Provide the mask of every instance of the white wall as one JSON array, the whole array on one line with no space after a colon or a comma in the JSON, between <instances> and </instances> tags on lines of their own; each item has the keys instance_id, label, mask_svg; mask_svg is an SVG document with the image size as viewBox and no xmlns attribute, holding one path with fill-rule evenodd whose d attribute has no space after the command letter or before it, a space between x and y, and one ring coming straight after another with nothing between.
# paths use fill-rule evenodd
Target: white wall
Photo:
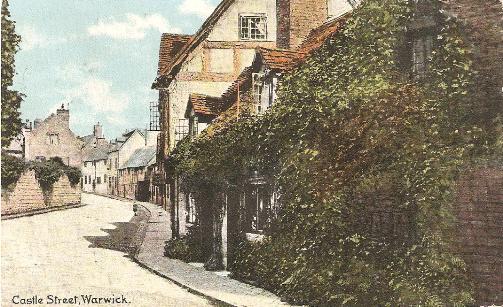
<instances>
[{"instance_id":1,"label":"white wall","mask_svg":"<svg viewBox=\"0 0 503 307\"><path fill-rule=\"evenodd\" d=\"M265 13L267 17L267 41L276 41L276 30L277 26L276 17L276 0L236 0L234 4L224 13L215 25L208 38L209 41L239 41L239 14L247 13L251 14L256 13Z\"/></svg>"},{"instance_id":2,"label":"white wall","mask_svg":"<svg viewBox=\"0 0 503 307\"><path fill-rule=\"evenodd\" d=\"M328 15L331 17L337 17L342 15L352 10L352 6L349 4L347 0L328 0Z\"/></svg>"},{"instance_id":3,"label":"white wall","mask_svg":"<svg viewBox=\"0 0 503 307\"><path fill-rule=\"evenodd\" d=\"M82 170L82 174L84 178L82 179L83 191L89 192L93 192L105 194L107 193L108 182L108 178L106 183L104 179L105 175L108 177L107 160L99 160L97 161L86 161L83 165ZM100 178L100 182L98 185L98 176ZM93 190L93 182L96 183Z\"/></svg>"},{"instance_id":4,"label":"white wall","mask_svg":"<svg viewBox=\"0 0 503 307\"><path fill-rule=\"evenodd\" d=\"M119 150L119 168L123 166L125 162L129 159L136 149L140 148L145 146L145 140L143 136L137 131L135 131L128 139Z\"/></svg>"}]
</instances>

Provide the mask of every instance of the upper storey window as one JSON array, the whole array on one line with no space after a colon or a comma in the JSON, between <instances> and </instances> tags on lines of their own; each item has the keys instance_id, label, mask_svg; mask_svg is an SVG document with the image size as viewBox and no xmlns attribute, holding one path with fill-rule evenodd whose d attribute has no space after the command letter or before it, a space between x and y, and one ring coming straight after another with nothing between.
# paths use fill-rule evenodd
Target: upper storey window
<instances>
[{"instance_id":1,"label":"upper storey window","mask_svg":"<svg viewBox=\"0 0 503 307\"><path fill-rule=\"evenodd\" d=\"M240 36L241 40L267 40L267 17L263 14L257 14L255 15L240 15Z\"/></svg>"}]
</instances>

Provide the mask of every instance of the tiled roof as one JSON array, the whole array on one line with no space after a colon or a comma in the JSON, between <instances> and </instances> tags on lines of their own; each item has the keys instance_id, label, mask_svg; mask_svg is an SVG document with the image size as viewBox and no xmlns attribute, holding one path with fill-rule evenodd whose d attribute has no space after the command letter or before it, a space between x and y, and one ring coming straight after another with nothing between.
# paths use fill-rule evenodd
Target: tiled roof
<instances>
[{"instance_id":1,"label":"tiled roof","mask_svg":"<svg viewBox=\"0 0 503 307\"><path fill-rule=\"evenodd\" d=\"M137 149L131 156L125 164L118 169L136 168L145 167L150 165L149 162L151 162L155 163L156 151L156 146L148 146L150 147L145 147Z\"/></svg>"},{"instance_id":2,"label":"tiled roof","mask_svg":"<svg viewBox=\"0 0 503 307\"><path fill-rule=\"evenodd\" d=\"M349 13L333 19L314 29L310 33L296 51L308 54L316 50L322 46L329 38L339 31L349 15Z\"/></svg>"},{"instance_id":3,"label":"tiled roof","mask_svg":"<svg viewBox=\"0 0 503 307\"><path fill-rule=\"evenodd\" d=\"M304 58L305 54L301 52L283 49L273 49L261 47L257 49L257 53L261 58L264 65L273 70L278 70L283 71L288 70L294 67L300 60Z\"/></svg>"},{"instance_id":4,"label":"tiled roof","mask_svg":"<svg viewBox=\"0 0 503 307\"><path fill-rule=\"evenodd\" d=\"M107 144L94 148L88 150L83 160L86 162L87 161L92 161L107 160L110 147L110 144Z\"/></svg>"},{"instance_id":5,"label":"tiled roof","mask_svg":"<svg viewBox=\"0 0 503 307\"><path fill-rule=\"evenodd\" d=\"M347 15L344 15L340 17L329 21L319 27L313 29L300 46L295 50L277 49L273 49L261 47L257 48L257 53L264 65L270 69L282 71L287 71L293 68L298 64L303 62L310 54L321 47L329 38L340 30L342 25L345 20Z\"/></svg>"},{"instance_id":6,"label":"tiled roof","mask_svg":"<svg viewBox=\"0 0 503 307\"><path fill-rule=\"evenodd\" d=\"M236 101L237 97L236 93L239 86L240 93L247 90L251 87L251 75L253 71L253 67L250 66L245 68L237 78L231 85L224 93L221 98L225 103L224 108L228 107L230 102Z\"/></svg>"},{"instance_id":7,"label":"tiled roof","mask_svg":"<svg viewBox=\"0 0 503 307\"><path fill-rule=\"evenodd\" d=\"M174 60L177 54L187 43L193 36L189 35L185 35L164 33L161 37L160 48L159 52L158 75L162 70L171 65Z\"/></svg>"},{"instance_id":8,"label":"tiled roof","mask_svg":"<svg viewBox=\"0 0 503 307\"><path fill-rule=\"evenodd\" d=\"M223 109L222 101L220 98L196 93L192 93L189 97L189 101L188 108L192 108L197 115L215 116L224 110Z\"/></svg>"}]
</instances>

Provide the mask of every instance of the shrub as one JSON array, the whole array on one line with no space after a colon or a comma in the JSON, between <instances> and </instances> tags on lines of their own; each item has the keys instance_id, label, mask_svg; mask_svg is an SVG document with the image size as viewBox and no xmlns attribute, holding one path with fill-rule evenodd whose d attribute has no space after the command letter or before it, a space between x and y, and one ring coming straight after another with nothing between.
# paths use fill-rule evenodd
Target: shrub
<instances>
[{"instance_id":1,"label":"shrub","mask_svg":"<svg viewBox=\"0 0 503 307\"><path fill-rule=\"evenodd\" d=\"M201 246L199 231L200 228L198 226L194 226L189 229L188 234L181 238L174 238L167 241L165 245L165 251L164 256L175 259L179 259L186 262L204 262Z\"/></svg>"},{"instance_id":2,"label":"shrub","mask_svg":"<svg viewBox=\"0 0 503 307\"><path fill-rule=\"evenodd\" d=\"M73 186L77 185L80 181L82 176L82 173L80 169L76 167L66 167L65 169L65 173L67 176L69 180L71 185Z\"/></svg>"},{"instance_id":3,"label":"shrub","mask_svg":"<svg viewBox=\"0 0 503 307\"><path fill-rule=\"evenodd\" d=\"M26 166L24 160L4 153L2 153L1 158L1 172L2 188L6 188L10 185L18 181L20 177L24 171Z\"/></svg>"}]
</instances>

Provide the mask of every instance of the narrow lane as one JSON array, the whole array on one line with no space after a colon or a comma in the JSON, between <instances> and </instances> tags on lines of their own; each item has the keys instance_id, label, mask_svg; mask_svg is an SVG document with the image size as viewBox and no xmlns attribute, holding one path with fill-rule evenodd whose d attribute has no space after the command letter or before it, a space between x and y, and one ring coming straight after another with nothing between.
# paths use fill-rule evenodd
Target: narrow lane
<instances>
[{"instance_id":1,"label":"narrow lane","mask_svg":"<svg viewBox=\"0 0 503 307\"><path fill-rule=\"evenodd\" d=\"M128 304L117 304L113 306L210 306L209 302L142 268L131 260L124 252L99 248L92 248L93 244L89 241L89 237L105 236L120 223L127 223L133 216L131 206L116 200L108 200L104 203L98 203L91 200L92 204L79 208L10 220L2 221L1 263L2 275L1 280L2 306L16 306L13 301L17 302L37 296L46 304L51 301L50 295L68 299L77 296L76 304L85 305L83 295L99 298L116 297L120 303L123 296ZM72 302L65 304L57 306L72 306ZM92 306L106 306L111 304L96 304Z\"/></svg>"}]
</instances>

